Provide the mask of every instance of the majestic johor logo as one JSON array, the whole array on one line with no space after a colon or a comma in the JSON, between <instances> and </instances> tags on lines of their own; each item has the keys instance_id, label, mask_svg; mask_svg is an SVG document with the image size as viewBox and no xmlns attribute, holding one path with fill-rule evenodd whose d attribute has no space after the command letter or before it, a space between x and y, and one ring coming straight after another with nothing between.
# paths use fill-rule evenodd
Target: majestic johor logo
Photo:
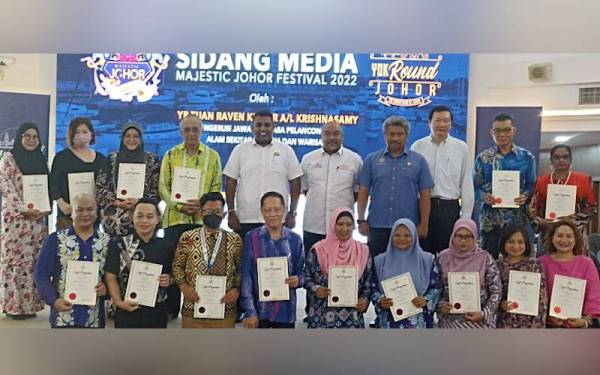
<instances>
[{"instance_id":1,"label":"majestic johor logo","mask_svg":"<svg viewBox=\"0 0 600 375\"><path fill-rule=\"evenodd\" d=\"M97 93L103 96L107 96L111 99L118 100L125 102L131 102L135 96L138 102L145 102L149 100L158 93L159 75L168 67L169 55L157 54L110 54L96 53L82 59L90 69L94 69L94 80Z\"/></svg>"},{"instance_id":2,"label":"majestic johor logo","mask_svg":"<svg viewBox=\"0 0 600 375\"><path fill-rule=\"evenodd\" d=\"M372 78L369 82L370 87L375 86L375 93L379 102L387 106L411 107L416 106L420 107L431 103L431 97L436 96L438 90L441 86L441 82L435 80L439 70L440 63L443 59L442 55L432 58L427 54L413 54L384 53L380 54L370 54Z\"/></svg>"}]
</instances>

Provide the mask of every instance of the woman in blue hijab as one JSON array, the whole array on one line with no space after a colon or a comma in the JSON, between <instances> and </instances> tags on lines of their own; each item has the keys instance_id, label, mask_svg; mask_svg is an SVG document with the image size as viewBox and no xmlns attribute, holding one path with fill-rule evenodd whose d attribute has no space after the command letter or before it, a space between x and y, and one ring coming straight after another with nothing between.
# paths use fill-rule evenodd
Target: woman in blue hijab
<instances>
[{"instance_id":1,"label":"woman in blue hijab","mask_svg":"<svg viewBox=\"0 0 600 375\"><path fill-rule=\"evenodd\" d=\"M372 293L371 298L376 310L380 328L432 328L434 311L443 288L443 282L439 271L434 262L434 256L422 250L419 244L417 229L413 222L408 219L399 219L393 225L386 252L374 257L374 270L371 282ZM411 302L416 307L423 311L403 319L396 321L390 309L394 309L394 301L390 298L386 297L381 282L398 276L409 272L417 295ZM402 316L402 310L398 308L395 313Z\"/></svg>"}]
</instances>

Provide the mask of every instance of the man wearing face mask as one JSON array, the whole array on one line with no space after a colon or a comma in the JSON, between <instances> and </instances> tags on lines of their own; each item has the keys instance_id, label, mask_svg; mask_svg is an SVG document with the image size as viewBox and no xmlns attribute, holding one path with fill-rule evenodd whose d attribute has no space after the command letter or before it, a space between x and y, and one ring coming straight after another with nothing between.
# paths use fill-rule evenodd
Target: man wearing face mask
<instances>
[{"instance_id":1,"label":"man wearing face mask","mask_svg":"<svg viewBox=\"0 0 600 375\"><path fill-rule=\"evenodd\" d=\"M224 217L224 207L225 201L219 192L211 192L202 196L200 200L200 210L204 226L185 232L182 236L177 247L172 269L173 275L184 296L182 312L182 328L234 328L237 314L236 302L240 295L241 275L241 238L236 234L219 228ZM226 293L220 301L225 304L225 319L212 319L194 318L194 303L199 301L199 297L196 291L196 279L197 275L226 276Z\"/></svg>"},{"instance_id":2,"label":"man wearing face mask","mask_svg":"<svg viewBox=\"0 0 600 375\"><path fill-rule=\"evenodd\" d=\"M239 233L243 240L248 231L261 226L264 221L260 211L259 201L263 194L269 191L275 191L282 192L286 203L289 208L285 217L285 225L292 229L295 225L296 209L300 193L302 170L295 154L290 146L272 138L275 127L272 113L268 111L259 111L254 114L252 129L255 136L253 140L237 145L233 150L223 172L226 176L226 195L228 211L228 223L230 228Z\"/></svg>"}]
</instances>

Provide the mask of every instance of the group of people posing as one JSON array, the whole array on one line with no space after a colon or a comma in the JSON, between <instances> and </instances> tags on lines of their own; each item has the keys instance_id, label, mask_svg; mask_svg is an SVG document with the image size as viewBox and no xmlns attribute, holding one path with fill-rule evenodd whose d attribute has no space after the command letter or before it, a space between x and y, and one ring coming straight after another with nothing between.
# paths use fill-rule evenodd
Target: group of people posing
<instances>
[{"instance_id":1,"label":"group of people posing","mask_svg":"<svg viewBox=\"0 0 600 375\"><path fill-rule=\"evenodd\" d=\"M480 153L472 164L466 144L449 135L452 124L452 110L440 105L429 113L430 135L406 147L411 125L402 117L392 116L383 122L386 147L364 158L343 146L343 128L335 121L322 125L322 147L305 155L300 164L292 148L273 138L275 125L270 111L255 112L252 125L255 139L236 145L223 171L219 153L199 141L204 128L199 118L191 115L180 120L181 142L161 157L144 150L143 129L137 122L124 124L119 151L106 157L92 149L96 136L89 118L72 119L67 132L68 147L56 154L50 171L41 147L38 126L28 122L19 127L13 148L0 159L0 189L2 193L2 228L0 260L0 308L12 319L28 319L50 304L50 326L98 328L105 327L105 302L110 297L116 328L166 328L168 320L182 314L181 325L186 328L233 328L241 314L246 328L294 328L296 320L296 288L306 288L306 319L309 328L364 328L364 313L372 303L378 316L374 324L381 328L494 328L593 327L600 316L600 281L594 261L588 255L589 220L597 211L590 177L571 170L571 148L560 144L551 149L552 173L537 178L534 155L512 142L517 130L511 116L502 113L494 119L490 132L496 144ZM582 315L562 320L548 310L555 275L586 280ZM72 304L65 293L70 261L99 262L96 305ZM135 303L125 296L134 260L162 265L154 307ZM507 298L510 271L540 273L539 304L536 316L512 313L517 304ZM56 232L47 235L47 214L23 201L23 179L27 175L47 175L49 200L57 203ZM288 299L269 301L267 291L260 290L259 258L286 257ZM452 304L448 276L458 272L478 273L481 307L476 311L457 313L461 307ZM195 310L202 299L196 284L199 276L225 276L223 318L201 318ZM340 266L357 267L356 306L333 307L329 272ZM545 220L546 195L551 184L576 186L576 206L573 215ZM495 170L518 171L520 192L513 208L493 208L498 199L492 195L492 175ZM417 296L410 301L419 312L397 320L402 311L386 293L383 282L408 273ZM119 168L139 163L145 167L143 198L124 198L118 191ZM181 201L173 188L182 171L196 171L197 197ZM93 193L70 194L70 176L92 172L94 181ZM291 230L296 224L296 210L301 192L306 196L302 237ZM535 231L545 238L542 257L532 250ZM355 228L369 239L367 245L353 239ZM479 229L471 218L476 201L479 206ZM158 208L159 201L165 201L164 213ZM160 227L164 232L162 239L155 234ZM222 228L225 218L231 231Z\"/></svg>"}]
</instances>

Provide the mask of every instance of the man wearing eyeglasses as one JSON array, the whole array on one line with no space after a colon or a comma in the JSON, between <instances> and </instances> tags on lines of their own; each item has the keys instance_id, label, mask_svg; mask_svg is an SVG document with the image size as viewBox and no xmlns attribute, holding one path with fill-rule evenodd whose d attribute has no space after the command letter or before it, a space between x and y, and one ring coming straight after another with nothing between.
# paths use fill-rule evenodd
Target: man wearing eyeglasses
<instances>
[{"instance_id":1,"label":"man wearing eyeglasses","mask_svg":"<svg viewBox=\"0 0 600 375\"><path fill-rule=\"evenodd\" d=\"M197 228L186 232L182 235L178 245L173 263L173 275L184 296L182 312L182 328L234 328L237 314L236 302L240 295L241 281L241 239L236 233L220 229L221 223L225 215L224 210L225 201L220 192L211 192L202 196L199 202L201 215L204 224L201 228ZM196 279L197 275L226 276L225 286L226 292L220 301L225 307L224 319L194 318L194 304L200 300L196 290Z\"/></svg>"},{"instance_id":2,"label":"man wearing eyeglasses","mask_svg":"<svg viewBox=\"0 0 600 375\"><path fill-rule=\"evenodd\" d=\"M196 116L190 115L181 119L179 129L183 142L167 151L162 161L159 182L159 193L166 206L161 225L164 229L164 238L176 246L181 236L184 232L198 227L202 222L202 218L200 204L198 199L191 199L184 203L175 202L171 197L171 189L176 168L187 168L200 170L198 193L198 198L208 192L220 192L222 183L222 171L220 155L214 150L199 141L203 131L202 121ZM167 305L171 318L176 318L180 312L181 295L178 286L174 284L168 288Z\"/></svg>"},{"instance_id":3,"label":"man wearing eyeglasses","mask_svg":"<svg viewBox=\"0 0 600 375\"><path fill-rule=\"evenodd\" d=\"M505 227L511 225L529 225L526 204L534 189L536 178L536 171L535 158L531 152L514 144L513 140L517 129L514 125L513 119L510 115L503 113L496 116L493 121L490 133L494 139L495 145L481 152L476 158L473 170L475 197L480 206L479 220L481 247L486 250L496 259L499 254L499 238L501 230ZM519 171L520 196L514 200L519 208L492 208L496 201L492 193L492 174L493 170Z\"/></svg>"}]
</instances>

